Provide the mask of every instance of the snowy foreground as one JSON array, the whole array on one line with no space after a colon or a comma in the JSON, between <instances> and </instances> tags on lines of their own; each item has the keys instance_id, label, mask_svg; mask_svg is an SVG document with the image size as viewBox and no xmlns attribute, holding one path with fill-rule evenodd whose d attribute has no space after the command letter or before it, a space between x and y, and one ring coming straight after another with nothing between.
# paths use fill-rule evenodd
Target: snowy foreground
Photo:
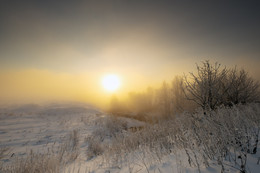
<instances>
[{"instance_id":1,"label":"snowy foreground","mask_svg":"<svg viewBox=\"0 0 260 173\"><path fill-rule=\"evenodd\" d=\"M153 124L154 125L127 118L119 118L111 117L96 109L90 106L79 104L52 104L44 106L30 105L26 105L0 109L0 172L120 172L124 173L131 172L154 172L165 173L192 172L247 172L256 173L260 172L260 148L257 139L258 139L260 120L260 111L259 104L237 107L230 109L220 109L216 114L210 115L218 118L204 118L200 112L190 115L185 113L174 121L169 121Z\"/></svg>"}]
</instances>

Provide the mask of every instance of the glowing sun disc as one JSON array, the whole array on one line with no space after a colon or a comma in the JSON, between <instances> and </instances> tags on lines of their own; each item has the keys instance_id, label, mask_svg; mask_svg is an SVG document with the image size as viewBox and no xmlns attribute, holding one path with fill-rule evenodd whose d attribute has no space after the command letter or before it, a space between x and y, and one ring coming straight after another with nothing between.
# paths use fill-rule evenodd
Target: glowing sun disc
<instances>
[{"instance_id":1,"label":"glowing sun disc","mask_svg":"<svg viewBox=\"0 0 260 173\"><path fill-rule=\"evenodd\" d=\"M111 75L107 75L103 78L102 83L103 87L108 91L112 92L117 90L120 86L120 80L118 76L117 75L109 74Z\"/></svg>"}]
</instances>

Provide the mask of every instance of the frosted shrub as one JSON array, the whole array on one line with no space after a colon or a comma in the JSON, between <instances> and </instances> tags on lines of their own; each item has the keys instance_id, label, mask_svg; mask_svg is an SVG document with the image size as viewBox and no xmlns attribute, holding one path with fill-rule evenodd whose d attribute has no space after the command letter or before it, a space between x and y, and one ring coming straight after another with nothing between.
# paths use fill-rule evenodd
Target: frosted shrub
<instances>
[{"instance_id":1,"label":"frosted shrub","mask_svg":"<svg viewBox=\"0 0 260 173\"><path fill-rule=\"evenodd\" d=\"M223 67L218 63L211 64L209 60L201 62L201 65L196 64L197 69L196 73L191 72L187 75L184 76L184 85L183 90L187 99L192 101L205 110L214 110L223 104L228 106L232 106L232 104L247 103L251 103L259 100L259 83L252 78L244 69L238 70L235 68L229 68Z\"/></svg>"},{"instance_id":2,"label":"frosted shrub","mask_svg":"<svg viewBox=\"0 0 260 173\"><path fill-rule=\"evenodd\" d=\"M59 147L59 152L58 150L59 156L61 161L67 162L71 162L77 159L77 158L79 154L79 131L74 129L68 137L67 141Z\"/></svg>"},{"instance_id":3,"label":"frosted shrub","mask_svg":"<svg viewBox=\"0 0 260 173\"><path fill-rule=\"evenodd\" d=\"M121 119L114 117L108 116L106 117L102 117L96 121L96 125L98 128L93 131L92 134L85 139L85 142L87 146L87 150L86 153L87 159L90 159L96 156L103 154L104 150L108 149L109 142L112 138L115 142L117 137L118 138L123 135L123 132L127 130L127 126L126 122Z\"/></svg>"},{"instance_id":4,"label":"frosted shrub","mask_svg":"<svg viewBox=\"0 0 260 173\"><path fill-rule=\"evenodd\" d=\"M212 160L217 160L222 167L222 172L224 169L223 160L228 157L230 161L233 161L240 166L238 168L241 172L245 172L247 158L247 154L250 153L254 154L256 151L258 139L259 131L259 119L260 113L259 108L259 104L252 104L250 105L238 105L231 108L219 108L215 111L208 112L205 114L199 112L188 117L183 116L179 118L179 123L186 121L186 126L185 127L181 126L181 131L188 133L188 138L193 145L184 144L183 146L193 151L196 150L203 159L205 164L207 163L207 159ZM181 133L181 137L185 137L185 133ZM188 158L191 159L189 154L187 154ZM187 123L191 121L193 123Z\"/></svg>"},{"instance_id":5,"label":"frosted shrub","mask_svg":"<svg viewBox=\"0 0 260 173\"><path fill-rule=\"evenodd\" d=\"M99 140L92 138L88 138L84 141L86 142L88 146L86 154L87 158L88 159L92 159L94 157L102 154L104 149L103 149L102 145L101 145Z\"/></svg>"},{"instance_id":6,"label":"frosted shrub","mask_svg":"<svg viewBox=\"0 0 260 173\"><path fill-rule=\"evenodd\" d=\"M196 166L200 172L202 166L209 166L210 160L216 160L218 164L222 167L222 172L224 172L226 166L224 162L228 160L236 165L235 167L242 172L246 172L247 155L256 153L257 148L260 124L260 111L259 104L252 104L248 105L236 105L231 108L227 107L218 108L214 111L199 110L195 113L189 113L187 112L179 115L174 119L163 120L155 124L146 125L142 130L136 132L116 133L115 137L110 141L110 145L106 145L104 152L105 159L110 163L120 163L120 160L125 160L129 159L131 155L135 158L142 156L144 160L148 158L150 162L161 162L164 156L177 153L180 151L186 152L187 160L191 167Z\"/></svg>"}]
</instances>

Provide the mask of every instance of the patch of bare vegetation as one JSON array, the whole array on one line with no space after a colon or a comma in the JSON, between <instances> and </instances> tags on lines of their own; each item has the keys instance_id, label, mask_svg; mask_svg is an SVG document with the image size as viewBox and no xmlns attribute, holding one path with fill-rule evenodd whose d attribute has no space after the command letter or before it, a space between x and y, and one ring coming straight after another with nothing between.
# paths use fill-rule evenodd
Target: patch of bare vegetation
<instances>
[{"instance_id":1,"label":"patch of bare vegetation","mask_svg":"<svg viewBox=\"0 0 260 173\"><path fill-rule=\"evenodd\" d=\"M218 108L214 111L211 111L204 114L204 110L200 110L195 113L184 113L173 119L163 120L156 124L149 124L141 130L134 133L129 132L116 134L109 144L102 147L102 155L104 162L104 164L112 167L119 166L124 162L130 162L130 158L137 158L141 161L149 160L149 165L161 162L165 156L182 152L186 155L186 160L182 160L192 167L196 167L199 171L203 167L208 167L211 161L216 161L222 168L223 173L229 166L225 164L228 160L232 166L241 172L246 172L247 168L247 158L248 154L255 154L257 150L260 127L260 106L256 102L255 104L245 105L236 105L231 108L229 107Z\"/></svg>"},{"instance_id":2,"label":"patch of bare vegetation","mask_svg":"<svg viewBox=\"0 0 260 173\"><path fill-rule=\"evenodd\" d=\"M32 150L24 157L18 157L10 163L6 164L1 167L0 171L8 173L44 173L48 172L53 173L62 172L65 168L67 164L71 163L76 160L79 154L79 132L78 130L74 130L68 137L66 141L62 144L58 146L58 148L53 147L53 148L48 149L48 151L44 153L33 152Z\"/></svg>"},{"instance_id":3,"label":"patch of bare vegetation","mask_svg":"<svg viewBox=\"0 0 260 173\"><path fill-rule=\"evenodd\" d=\"M127 123L124 121L118 119L117 117L107 116L108 117L103 117L97 120L96 125L100 128L98 128L89 136L85 138L85 142L87 146L87 148L86 155L87 159L92 159L92 158L97 156L103 154L106 149L107 149L108 145L107 141L111 139L113 139L121 135L125 132L127 131Z\"/></svg>"},{"instance_id":4,"label":"patch of bare vegetation","mask_svg":"<svg viewBox=\"0 0 260 173\"><path fill-rule=\"evenodd\" d=\"M0 161L2 159L9 153L10 149L11 148L5 147L1 147L0 150Z\"/></svg>"}]
</instances>

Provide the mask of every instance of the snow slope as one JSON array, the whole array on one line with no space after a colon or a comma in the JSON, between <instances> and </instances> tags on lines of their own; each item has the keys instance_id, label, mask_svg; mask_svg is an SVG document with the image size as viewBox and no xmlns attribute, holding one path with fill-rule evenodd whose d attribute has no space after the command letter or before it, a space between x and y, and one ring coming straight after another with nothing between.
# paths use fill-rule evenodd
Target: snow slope
<instances>
[{"instance_id":1,"label":"snow slope","mask_svg":"<svg viewBox=\"0 0 260 173\"><path fill-rule=\"evenodd\" d=\"M169 154L163 155L163 151L155 151L151 154L143 145L133 151L124 153L125 156L115 155L117 149L110 145L116 146L118 138L121 134L127 136L137 133L128 130L133 127L144 127L146 123L128 118L111 118L101 111L88 105L76 104L51 104L42 106L31 104L0 109L0 148L8 148L8 152L2 155L0 166L4 167L8 165L16 164L16 160L20 158L27 158L30 152L39 153L46 153L51 149L59 148L63 144L67 142L71 134L75 132L79 143L79 149L71 152L78 152L78 156L70 162L66 162L63 168L60 172L115 172L127 173L128 172L167 172L204 172L209 172L213 173L217 172L221 172L221 168L216 161L210 161L208 168L202 165L198 168L196 165L190 166L184 149L176 149ZM260 165L257 163L260 157L260 151L253 155L249 154L247 160L247 170L252 173L256 173L260 172ZM95 147L102 146L102 153L89 157L90 142ZM226 165L225 172L239 172L236 166L225 159L224 164ZM154 157L154 153L160 154L158 156ZM118 148L118 151L122 149Z\"/></svg>"}]
</instances>

